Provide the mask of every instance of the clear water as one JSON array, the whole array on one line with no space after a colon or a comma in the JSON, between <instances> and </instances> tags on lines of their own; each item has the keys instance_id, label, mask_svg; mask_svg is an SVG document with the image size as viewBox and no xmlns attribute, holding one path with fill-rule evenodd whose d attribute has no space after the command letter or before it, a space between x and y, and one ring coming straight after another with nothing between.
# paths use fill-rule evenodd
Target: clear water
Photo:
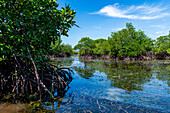
<instances>
[{"instance_id":1,"label":"clear water","mask_svg":"<svg viewBox=\"0 0 170 113\"><path fill-rule=\"evenodd\" d=\"M170 112L170 60L154 61L124 61L104 60L100 59L86 60L80 59L76 56L69 58L63 58L57 59L52 63L58 65L59 63L61 67L70 67L73 69L74 73L72 82L69 84L70 88L66 94L65 97L56 102L55 101L53 105L49 105L44 108L47 110L59 112L67 112L65 113L72 112L109 112L107 113L116 112L121 112L125 113L129 112L133 113L140 112Z\"/></svg>"}]
</instances>

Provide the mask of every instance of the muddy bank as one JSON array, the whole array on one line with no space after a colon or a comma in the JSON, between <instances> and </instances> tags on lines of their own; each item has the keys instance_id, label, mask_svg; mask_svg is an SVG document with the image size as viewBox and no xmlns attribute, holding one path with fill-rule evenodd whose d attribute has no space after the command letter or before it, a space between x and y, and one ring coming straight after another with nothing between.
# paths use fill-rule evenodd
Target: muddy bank
<instances>
[{"instance_id":1,"label":"muddy bank","mask_svg":"<svg viewBox=\"0 0 170 113\"><path fill-rule=\"evenodd\" d=\"M28 105L26 104L16 104L4 103L0 103L0 113L22 113L28 109Z\"/></svg>"},{"instance_id":2,"label":"muddy bank","mask_svg":"<svg viewBox=\"0 0 170 113\"><path fill-rule=\"evenodd\" d=\"M62 52L59 54L55 54L52 56L57 57L70 57L71 55L71 54L66 52Z\"/></svg>"},{"instance_id":3,"label":"muddy bank","mask_svg":"<svg viewBox=\"0 0 170 113\"><path fill-rule=\"evenodd\" d=\"M94 59L99 58L108 59L123 60L152 60L156 59L161 60L170 60L170 54L166 53L154 54L147 52L149 53L142 54L144 55L132 56L122 56L124 57L117 56L111 55L113 56L109 55L102 55L88 54L84 55L86 54L82 55L79 55L80 58L87 59Z\"/></svg>"},{"instance_id":4,"label":"muddy bank","mask_svg":"<svg viewBox=\"0 0 170 113\"><path fill-rule=\"evenodd\" d=\"M48 55L44 56L51 59L54 59L60 57L70 57L72 55L69 53L63 52L59 54Z\"/></svg>"}]
</instances>

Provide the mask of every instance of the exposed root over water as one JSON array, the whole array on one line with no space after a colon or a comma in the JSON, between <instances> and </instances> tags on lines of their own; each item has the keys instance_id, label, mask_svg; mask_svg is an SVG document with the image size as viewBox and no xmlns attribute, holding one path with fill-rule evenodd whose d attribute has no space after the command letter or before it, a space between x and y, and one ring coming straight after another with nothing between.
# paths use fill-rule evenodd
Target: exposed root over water
<instances>
[{"instance_id":1,"label":"exposed root over water","mask_svg":"<svg viewBox=\"0 0 170 113\"><path fill-rule=\"evenodd\" d=\"M57 96L64 96L64 95L69 87L68 85L72 80L72 75L71 77L72 72L73 71L68 68L60 68L51 64L48 63L42 60L35 60L38 62L36 62L31 58L27 56L22 55L18 56L14 55L14 59L3 61L0 62L0 98L2 101L11 100L16 103L17 100L27 101L28 100L35 100L54 99L56 95L54 95L54 92L57 92Z\"/></svg>"}]
</instances>

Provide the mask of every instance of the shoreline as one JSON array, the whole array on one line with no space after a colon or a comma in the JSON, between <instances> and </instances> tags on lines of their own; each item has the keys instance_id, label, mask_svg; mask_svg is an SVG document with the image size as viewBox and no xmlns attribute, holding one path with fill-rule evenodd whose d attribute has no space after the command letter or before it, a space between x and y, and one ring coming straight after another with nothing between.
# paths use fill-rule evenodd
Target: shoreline
<instances>
[{"instance_id":1,"label":"shoreline","mask_svg":"<svg viewBox=\"0 0 170 113\"><path fill-rule=\"evenodd\" d=\"M5 103L0 103L0 112L5 113L21 113L27 110L29 105L27 104L20 104L22 103L17 104L7 103L9 102Z\"/></svg>"},{"instance_id":2,"label":"shoreline","mask_svg":"<svg viewBox=\"0 0 170 113\"><path fill-rule=\"evenodd\" d=\"M129 56L125 57L126 56L122 57L118 56L102 55L95 55L87 54L85 55L77 55L81 58L86 59L94 59L98 58L107 59L122 60L128 61L133 60L147 60L145 61L150 60L170 60L170 55L168 54L155 54L157 55L153 54L149 54L136 56L130 57Z\"/></svg>"}]
</instances>

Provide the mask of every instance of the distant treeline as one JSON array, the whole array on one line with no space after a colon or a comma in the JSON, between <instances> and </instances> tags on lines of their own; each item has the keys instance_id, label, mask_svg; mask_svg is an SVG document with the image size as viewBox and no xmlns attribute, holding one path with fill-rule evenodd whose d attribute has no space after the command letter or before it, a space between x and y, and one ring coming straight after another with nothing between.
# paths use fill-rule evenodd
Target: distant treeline
<instances>
[{"instance_id":1,"label":"distant treeline","mask_svg":"<svg viewBox=\"0 0 170 113\"><path fill-rule=\"evenodd\" d=\"M54 43L56 44L51 43L51 55L49 56L53 55L51 56L58 57L68 57L72 55L70 54L78 54L78 52L74 51L71 45L62 43L62 40L59 40Z\"/></svg>"},{"instance_id":2,"label":"distant treeline","mask_svg":"<svg viewBox=\"0 0 170 113\"><path fill-rule=\"evenodd\" d=\"M112 32L110 37L107 38L109 39L101 39L93 40L88 37L86 37L82 38L74 48L75 50L79 49L79 55L86 58L94 58L98 57L111 58L118 59L133 60L139 60L164 59L170 59L170 33L169 31L169 35L164 36L160 36L157 40L153 40L147 36L144 32L140 30L136 31L134 25L133 27L132 23L126 23L126 28L121 30L117 32Z\"/></svg>"},{"instance_id":3,"label":"distant treeline","mask_svg":"<svg viewBox=\"0 0 170 113\"><path fill-rule=\"evenodd\" d=\"M56 41L54 45L52 42L51 47L51 49L52 53L51 51L52 55L53 55L57 57L61 57L70 56L72 53L73 55L73 50L72 46L68 44L63 44L65 43L61 44L60 45L61 41Z\"/></svg>"}]
</instances>

